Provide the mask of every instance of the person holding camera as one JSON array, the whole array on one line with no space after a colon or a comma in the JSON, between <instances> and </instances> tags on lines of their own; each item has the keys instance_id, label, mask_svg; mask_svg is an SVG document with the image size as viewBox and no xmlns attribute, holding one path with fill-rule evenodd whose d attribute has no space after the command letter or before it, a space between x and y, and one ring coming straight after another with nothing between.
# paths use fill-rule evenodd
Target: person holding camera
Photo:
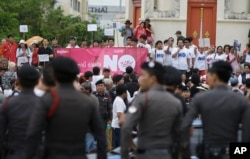
<instances>
[{"instance_id":1,"label":"person holding camera","mask_svg":"<svg viewBox=\"0 0 250 159\"><path fill-rule=\"evenodd\" d=\"M131 28L131 24L133 24L129 21L131 20L126 20L124 24L126 25L119 29L119 30L121 33L122 38L123 36L123 42L124 46L128 46L127 45L126 41L128 37L133 37L133 29Z\"/></svg>"}]
</instances>

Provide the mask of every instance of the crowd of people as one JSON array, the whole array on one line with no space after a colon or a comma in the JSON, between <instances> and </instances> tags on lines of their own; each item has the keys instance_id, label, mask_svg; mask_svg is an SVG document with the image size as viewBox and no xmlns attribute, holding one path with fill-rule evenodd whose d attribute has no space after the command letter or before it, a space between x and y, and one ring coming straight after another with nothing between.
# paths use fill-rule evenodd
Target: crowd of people
<instances>
[{"instance_id":1,"label":"crowd of people","mask_svg":"<svg viewBox=\"0 0 250 159\"><path fill-rule=\"evenodd\" d=\"M13 36L9 35L7 41L2 41L1 57L9 60L8 69L0 68L1 99L0 116L0 158L6 158L31 159L35 157L48 159L85 158L87 153L97 153L99 159L107 159L107 150L115 149L121 146L121 159L129 159L129 154L135 155L137 159L180 159L187 159L191 158L190 147L190 138L193 132L192 121L196 118L201 118L203 123L203 143L197 146L201 149L197 155L202 159L229 159L229 142L237 142L237 132L241 123L242 127L242 142L250 142L250 91L250 44L248 43L242 55L231 45L203 48L194 45L192 37L183 37L180 31L176 31L177 44L175 44L173 36L163 41L152 39L153 29L148 18L133 29L129 26L132 24L128 19L125 23L125 27L120 29L124 42L125 47L135 47L146 48L148 52L147 60L141 65L142 72L139 76L130 65L123 74L113 74L109 68L103 68L95 67L91 70L81 73L76 63L72 59L64 57L55 57L54 53L56 48L60 48L57 38L53 38L50 46L48 39L43 39L41 47L38 41L33 41L29 47L24 39L17 44L13 41ZM81 46L77 45L76 37L70 37L68 48L89 48L86 38L82 40ZM91 47L114 47L114 40L110 39L106 42L94 41ZM49 62L40 62L38 55L49 54ZM26 57L27 61L20 64L18 61L20 57ZM112 136L107 135L105 129L112 129ZM136 144L131 141L135 137L139 138Z\"/></svg>"}]
</instances>

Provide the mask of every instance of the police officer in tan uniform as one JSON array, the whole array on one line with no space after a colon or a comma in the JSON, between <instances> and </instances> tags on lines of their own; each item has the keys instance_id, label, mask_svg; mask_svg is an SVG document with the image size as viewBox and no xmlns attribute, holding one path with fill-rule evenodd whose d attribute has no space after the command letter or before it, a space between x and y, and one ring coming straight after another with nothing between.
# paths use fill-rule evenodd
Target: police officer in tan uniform
<instances>
[{"instance_id":1,"label":"police officer in tan uniform","mask_svg":"<svg viewBox=\"0 0 250 159\"><path fill-rule=\"evenodd\" d=\"M134 125L138 124L139 129L138 134L138 143L136 157L138 159L172 159L171 154L172 156L171 148L174 142L179 142L174 139L178 139L180 134L179 131L180 125L182 121L182 107L181 102L177 99L171 94L165 91L165 89L162 85L164 81L164 70L163 66L159 63L155 62L146 62L141 65L142 73L140 79L140 83L142 94L138 95L128 110L128 114L122 129L121 147L122 159L129 159L128 152L129 145L131 141L131 131Z\"/></svg>"},{"instance_id":2,"label":"police officer in tan uniform","mask_svg":"<svg viewBox=\"0 0 250 159\"><path fill-rule=\"evenodd\" d=\"M226 62L222 61L218 61L213 63L212 67L208 71L208 83L210 86L211 90L204 93L198 94L193 98L191 103L190 108L185 117L183 121L181 129L183 133L182 134L182 138L184 142L188 140L189 136L188 131L191 125L193 120L200 114L203 125L203 144L199 146L200 151L199 158L204 159L229 159L229 142L237 142L238 132L239 128L239 124L242 124L242 142L250 142L250 108L249 104L245 98L235 93L228 89L227 85L228 81L231 76L232 72L232 68L230 64Z\"/></svg>"}]
</instances>

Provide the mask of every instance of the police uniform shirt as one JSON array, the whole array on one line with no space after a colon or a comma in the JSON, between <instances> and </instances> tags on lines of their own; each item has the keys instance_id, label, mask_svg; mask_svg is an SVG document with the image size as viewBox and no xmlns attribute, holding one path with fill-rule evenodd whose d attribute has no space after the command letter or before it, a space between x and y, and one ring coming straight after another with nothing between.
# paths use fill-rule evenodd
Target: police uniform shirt
<instances>
[{"instance_id":1,"label":"police uniform shirt","mask_svg":"<svg viewBox=\"0 0 250 159\"><path fill-rule=\"evenodd\" d=\"M134 125L139 124L138 143L137 148L145 150L150 149L168 149L172 145L173 141L173 135L179 136L179 130L182 119L182 107L180 101L173 96L169 93L165 91L165 89L161 86L156 86L152 88L147 92L138 95L132 105L129 107L126 120L122 128L121 135L122 133L121 142L121 148L122 146L121 152L123 158L128 158L128 149L131 139L131 131Z\"/></svg>"},{"instance_id":2,"label":"police uniform shirt","mask_svg":"<svg viewBox=\"0 0 250 159\"><path fill-rule=\"evenodd\" d=\"M241 122L243 126L242 131L242 142L250 142L250 108L249 104L245 98L236 94L230 90L225 86L218 86L213 89L209 91L202 93L196 95L193 99L191 103L190 108L185 117L183 121L181 129L183 133L183 140L187 141L189 137L187 133L189 128L191 125L194 118L199 114L201 114L202 121L203 125L203 137L204 143L219 143L228 144L228 142L237 142L237 131Z\"/></svg>"}]
</instances>

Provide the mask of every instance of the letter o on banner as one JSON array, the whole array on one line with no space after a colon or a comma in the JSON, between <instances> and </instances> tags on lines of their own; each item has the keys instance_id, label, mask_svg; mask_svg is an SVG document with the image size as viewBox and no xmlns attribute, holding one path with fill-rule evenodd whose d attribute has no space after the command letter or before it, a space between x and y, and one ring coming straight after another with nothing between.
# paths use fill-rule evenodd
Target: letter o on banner
<instances>
[{"instance_id":1,"label":"letter o on banner","mask_svg":"<svg viewBox=\"0 0 250 159\"><path fill-rule=\"evenodd\" d=\"M126 67L131 66L134 70L136 63L134 57L130 55L123 55L123 57L122 55L118 61L118 66L120 70L120 71L124 72L126 71Z\"/></svg>"}]
</instances>

